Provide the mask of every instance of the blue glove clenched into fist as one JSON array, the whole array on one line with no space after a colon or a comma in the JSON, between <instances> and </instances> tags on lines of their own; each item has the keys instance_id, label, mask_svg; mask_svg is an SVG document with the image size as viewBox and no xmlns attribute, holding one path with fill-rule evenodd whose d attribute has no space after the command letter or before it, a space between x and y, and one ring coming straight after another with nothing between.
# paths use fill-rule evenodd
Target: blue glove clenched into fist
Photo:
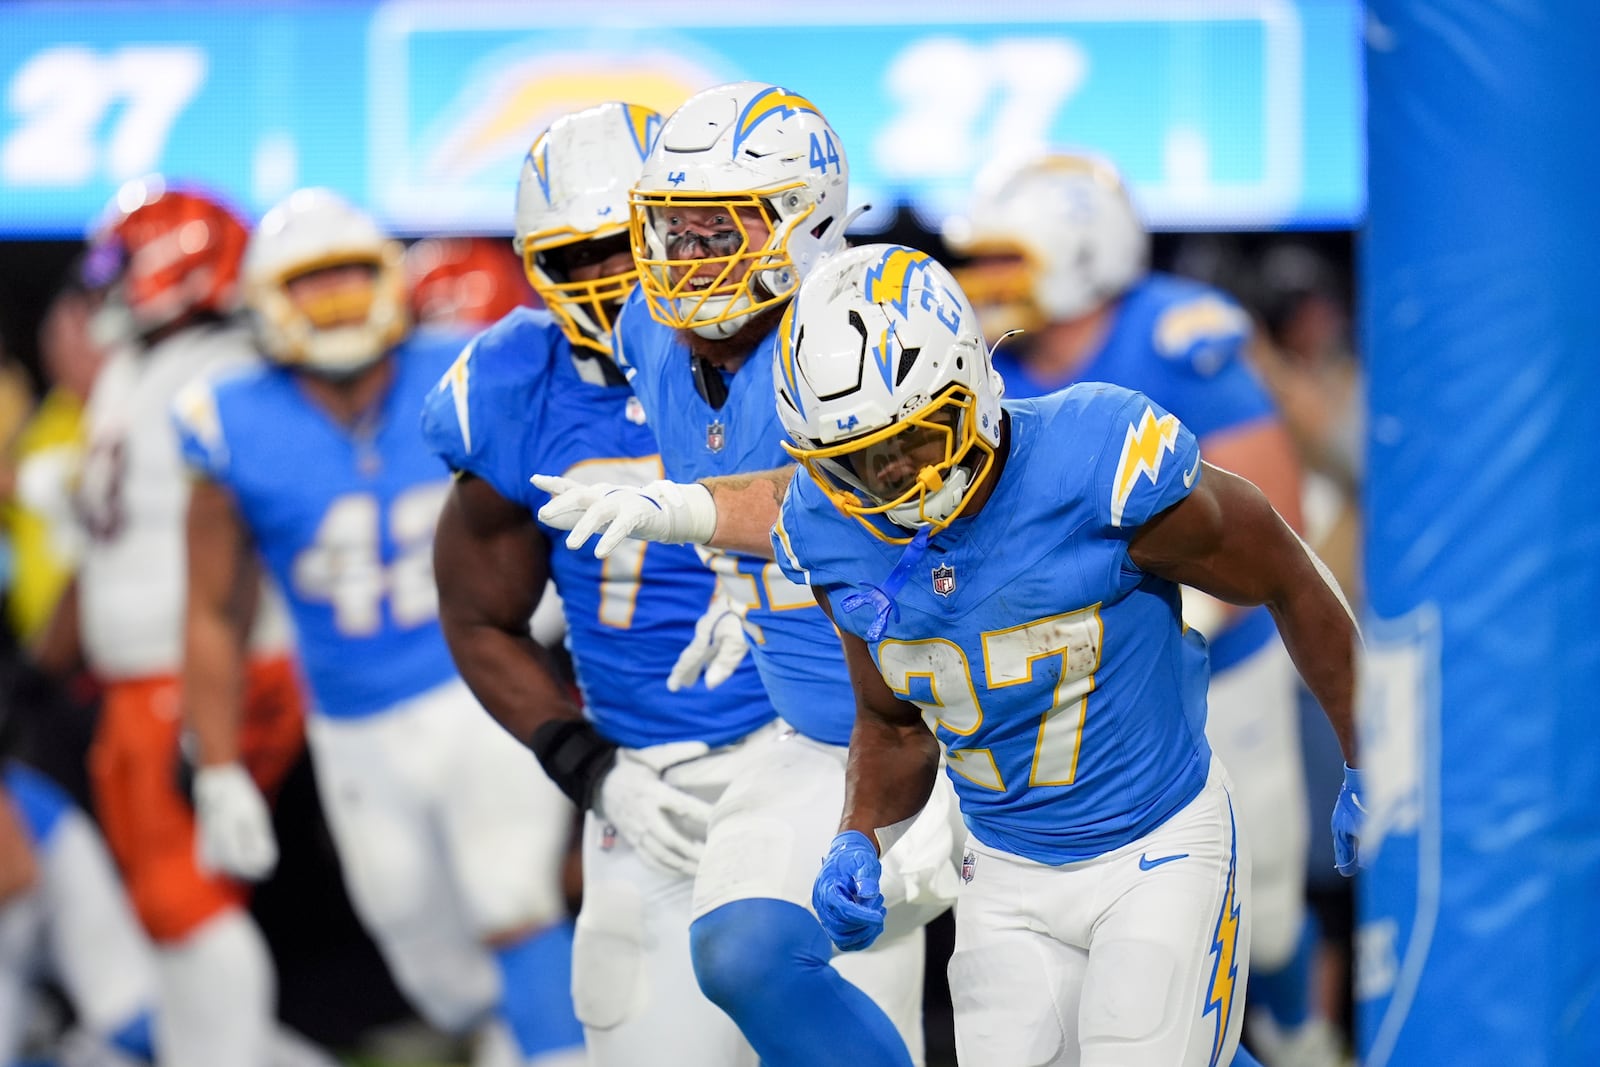
<instances>
[{"instance_id":1,"label":"blue glove clenched into fist","mask_svg":"<svg viewBox=\"0 0 1600 1067\"><path fill-rule=\"evenodd\" d=\"M813 907L821 924L834 944L843 952L868 948L884 929L885 905L880 889L881 865L876 849L865 835L857 831L846 831L836 836L813 886Z\"/></svg>"},{"instance_id":2,"label":"blue glove clenched into fist","mask_svg":"<svg viewBox=\"0 0 1600 1067\"><path fill-rule=\"evenodd\" d=\"M1364 791L1362 774L1359 770L1346 765L1344 769L1344 781L1333 812L1331 823L1337 871L1347 877L1353 876L1359 866L1364 866L1360 858L1360 840L1366 813L1361 797Z\"/></svg>"}]
</instances>

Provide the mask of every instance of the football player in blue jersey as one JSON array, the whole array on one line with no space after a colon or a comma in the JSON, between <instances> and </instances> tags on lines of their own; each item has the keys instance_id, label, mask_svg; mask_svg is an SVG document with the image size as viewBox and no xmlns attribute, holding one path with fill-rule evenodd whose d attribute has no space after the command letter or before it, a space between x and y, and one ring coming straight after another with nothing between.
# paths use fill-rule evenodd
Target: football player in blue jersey
<instances>
[{"instance_id":1,"label":"football player in blue jersey","mask_svg":"<svg viewBox=\"0 0 1600 1067\"><path fill-rule=\"evenodd\" d=\"M1261 384L1245 363L1251 319L1231 298L1207 285L1147 270L1149 240L1120 175L1108 162L1092 156L1056 152L997 166L981 176L967 214L948 223L947 238L972 261L956 273L993 345L1009 330L1025 331L994 352L1008 398L1034 397L1077 382L1102 381L1143 392L1196 434L1209 463L1252 481L1293 529L1301 529L1301 477L1291 439ZM1316 933L1304 900L1309 818L1298 725L1297 684L1292 664L1266 608L1235 608L1186 588L1185 619L1208 637L1211 669L1207 734L1218 757L1235 776L1234 799L1251 839L1253 920L1249 1030L1271 1067L1330 1067L1341 1058L1331 1024L1311 1013L1310 973Z\"/></svg>"},{"instance_id":2,"label":"football player in blue jersey","mask_svg":"<svg viewBox=\"0 0 1600 1067\"><path fill-rule=\"evenodd\" d=\"M203 768L232 766L238 753L243 583L263 563L288 601L313 708L307 730L320 792L353 904L412 1004L437 1027L462 1032L496 1012L527 1064L581 1063L581 1036L570 1001L570 929L563 919L559 875L571 809L533 761L482 712L455 671L440 628L431 564L434 525L448 488L446 472L419 434L415 413L458 352L461 338L410 333L398 249L366 215L325 189L297 190L260 220L246 253L243 281L266 362L235 374L200 380L180 394L173 409L185 458L196 478L188 519L188 606L183 698ZM265 806L242 796L224 812L236 824L219 831L248 859L275 854Z\"/></svg>"},{"instance_id":3,"label":"football player in blue jersey","mask_svg":"<svg viewBox=\"0 0 1600 1067\"><path fill-rule=\"evenodd\" d=\"M758 748L775 740L774 716L732 608L715 592L715 577L688 546L630 544L605 562L548 537L532 514L547 498L528 481L531 471L555 470L576 481L646 485L662 476L657 446L640 406L611 358L611 323L636 279L626 225L628 190L661 123L659 114L634 104L608 103L563 117L535 140L523 164L517 195L514 245L547 310L515 310L475 338L425 401L423 435L457 474L435 534L435 571L444 631L462 675L496 719L537 753L552 777L586 813L583 850L584 894L574 943L573 989L591 1063L611 1067L657 1062L753 1067L757 1057L731 1020L698 991L690 962L688 929L696 872L712 804ZM529 639L528 616L553 583L565 602L572 656L587 718Z\"/></svg>"},{"instance_id":4,"label":"football player in blue jersey","mask_svg":"<svg viewBox=\"0 0 1600 1067\"><path fill-rule=\"evenodd\" d=\"M775 375L779 411L805 472L794 475L772 538L777 557L791 577L810 584L841 629L857 697L845 817L816 884L816 909L839 944L868 943L883 919L877 888L880 849L933 787L942 743L970 833L950 972L962 1062L1216 1067L1236 1054L1252 924L1249 856L1227 775L1206 742L1206 643L1180 619L1180 583L1235 604L1266 604L1296 665L1326 710L1350 766L1356 763L1352 707L1355 624L1327 572L1251 483L1204 463L1194 434L1144 394L1097 382L1006 405L973 309L949 273L922 254L899 246L866 246L829 259L811 274L781 326ZM1337 805L1339 864L1350 868L1360 827L1354 771Z\"/></svg>"},{"instance_id":5,"label":"football player in blue jersey","mask_svg":"<svg viewBox=\"0 0 1600 1067\"><path fill-rule=\"evenodd\" d=\"M712 815L693 903L692 956L701 988L733 1017L767 1064L902 1064L922 1058L920 995L924 953L920 922L942 908L954 882L952 804L941 794L891 865L917 874L896 880L893 932L870 951L830 960L832 948L809 907L810 884L842 803L852 699L835 631L807 588L784 577L761 542L756 554L714 552L709 561L743 618L751 653L783 725L783 741L754 757L759 765L728 788ZM718 474L776 504L768 482L740 477L788 462L772 403L774 325L807 271L844 245L849 170L839 138L811 102L779 86L737 82L695 95L665 122L631 196L630 228L641 283L618 315L615 353L655 431L666 475L679 484ZM549 526L574 529L566 544L578 549L605 509L624 509L641 523L615 522L597 548L601 556L621 547L630 531L646 540L704 542L716 535L707 492L699 485L597 486L554 476L534 480L555 498L538 512ZM647 515L673 518L670 527L650 528Z\"/></svg>"}]
</instances>

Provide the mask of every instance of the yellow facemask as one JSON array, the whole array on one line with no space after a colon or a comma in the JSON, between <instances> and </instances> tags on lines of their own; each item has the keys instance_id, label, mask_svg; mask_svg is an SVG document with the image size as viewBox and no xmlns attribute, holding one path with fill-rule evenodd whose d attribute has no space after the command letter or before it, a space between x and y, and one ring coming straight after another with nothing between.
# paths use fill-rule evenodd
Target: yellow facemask
<instances>
[{"instance_id":1,"label":"yellow facemask","mask_svg":"<svg viewBox=\"0 0 1600 1067\"><path fill-rule=\"evenodd\" d=\"M568 228L542 231L525 235L522 246L523 264L526 276L572 344L609 356L613 354L611 335L617 311L638 280L639 272L635 267L618 274L603 276L587 281L559 281L544 270L539 261L540 256L586 241L597 241L624 234L621 224L605 230L584 233Z\"/></svg>"},{"instance_id":2,"label":"yellow facemask","mask_svg":"<svg viewBox=\"0 0 1600 1067\"><path fill-rule=\"evenodd\" d=\"M639 279L654 318L677 329L709 326L744 317L790 299L800 282L787 249L787 236L815 210L811 207L782 222L768 203L803 185L798 183L759 193L709 193L681 194L634 191L630 198L630 230ZM673 232L669 220L674 209L681 210L719 208L729 221L719 231L704 235L686 231ZM740 210L758 212L768 231L767 239L757 247ZM774 293L755 276L787 270L790 279ZM691 255L697 246L705 254Z\"/></svg>"},{"instance_id":3,"label":"yellow facemask","mask_svg":"<svg viewBox=\"0 0 1600 1067\"><path fill-rule=\"evenodd\" d=\"M903 528L913 525L939 531L960 516L994 467L995 449L976 432L976 395L964 385L954 385L916 412L879 429L835 445L809 449L783 442L783 448L805 468L832 503L882 540L902 544L912 541L912 535L893 537L872 520L881 517Z\"/></svg>"}]
</instances>

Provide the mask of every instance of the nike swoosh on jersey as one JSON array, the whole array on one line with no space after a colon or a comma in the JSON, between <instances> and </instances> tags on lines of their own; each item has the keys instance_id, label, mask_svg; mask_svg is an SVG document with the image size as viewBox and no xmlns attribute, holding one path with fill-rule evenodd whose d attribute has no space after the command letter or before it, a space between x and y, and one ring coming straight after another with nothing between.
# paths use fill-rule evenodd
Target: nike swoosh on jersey
<instances>
[{"instance_id":1,"label":"nike swoosh on jersey","mask_svg":"<svg viewBox=\"0 0 1600 1067\"><path fill-rule=\"evenodd\" d=\"M1159 857L1153 860L1149 859L1146 854L1141 854L1138 866L1143 871L1149 871L1164 864L1189 857L1187 853Z\"/></svg>"},{"instance_id":2,"label":"nike swoosh on jersey","mask_svg":"<svg viewBox=\"0 0 1600 1067\"><path fill-rule=\"evenodd\" d=\"M1186 489L1192 487L1201 465L1201 458L1197 456L1196 461L1192 468L1183 475L1183 482Z\"/></svg>"}]
</instances>

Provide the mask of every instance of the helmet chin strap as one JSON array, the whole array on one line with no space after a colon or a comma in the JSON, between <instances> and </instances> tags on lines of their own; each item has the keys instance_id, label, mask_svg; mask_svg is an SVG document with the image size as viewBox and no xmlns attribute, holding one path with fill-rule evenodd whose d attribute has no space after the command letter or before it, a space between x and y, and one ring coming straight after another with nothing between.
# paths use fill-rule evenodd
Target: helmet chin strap
<instances>
[{"instance_id":1,"label":"helmet chin strap","mask_svg":"<svg viewBox=\"0 0 1600 1067\"><path fill-rule=\"evenodd\" d=\"M735 297L722 296L709 298L701 305L699 313L719 317L719 321L707 323L691 323L690 328L695 334L708 340L723 340L734 335L748 319L751 312L737 313L738 305L750 303L748 297L744 292ZM732 308L734 313L730 317L722 318ZM691 298L680 298L681 302Z\"/></svg>"},{"instance_id":2,"label":"helmet chin strap","mask_svg":"<svg viewBox=\"0 0 1600 1067\"><path fill-rule=\"evenodd\" d=\"M972 479L972 472L966 466L957 466L942 478L932 466L923 468L917 481L930 491L918 498L888 510L883 514L892 522L905 529L916 530L928 523L942 523L952 515L960 504Z\"/></svg>"},{"instance_id":3,"label":"helmet chin strap","mask_svg":"<svg viewBox=\"0 0 1600 1067\"><path fill-rule=\"evenodd\" d=\"M318 358L308 359L301 368L329 381L344 381L355 377L382 358L388 350L381 346L375 346L364 336L365 330L360 327L345 327L337 331L321 331L322 336L310 339L307 346L309 355L314 349Z\"/></svg>"},{"instance_id":4,"label":"helmet chin strap","mask_svg":"<svg viewBox=\"0 0 1600 1067\"><path fill-rule=\"evenodd\" d=\"M847 596L840 603L841 609L849 613L870 606L874 614L865 636L870 643L881 638L889 623L899 617L899 610L896 599L914 569L922 562L928 550L934 523L941 523L954 513L961 502L973 474L966 466L958 466L943 477L933 465L920 470L917 481L925 490L918 500L889 510L883 514L895 524L916 532L882 584Z\"/></svg>"},{"instance_id":5,"label":"helmet chin strap","mask_svg":"<svg viewBox=\"0 0 1600 1067\"><path fill-rule=\"evenodd\" d=\"M723 340L736 334L756 312L752 310L740 310L752 304L752 291L747 287L735 296L721 296L708 298L701 307L701 312L724 318L717 322L702 324L691 323L689 328L697 335L708 340ZM776 272L767 270L751 278L752 285L759 286L766 292L759 299L767 299L773 290L764 281L765 276ZM789 268L782 268L781 272L785 277L789 277ZM690 298L678 298L682 301Z\"/></svg>"}]
</instances>

